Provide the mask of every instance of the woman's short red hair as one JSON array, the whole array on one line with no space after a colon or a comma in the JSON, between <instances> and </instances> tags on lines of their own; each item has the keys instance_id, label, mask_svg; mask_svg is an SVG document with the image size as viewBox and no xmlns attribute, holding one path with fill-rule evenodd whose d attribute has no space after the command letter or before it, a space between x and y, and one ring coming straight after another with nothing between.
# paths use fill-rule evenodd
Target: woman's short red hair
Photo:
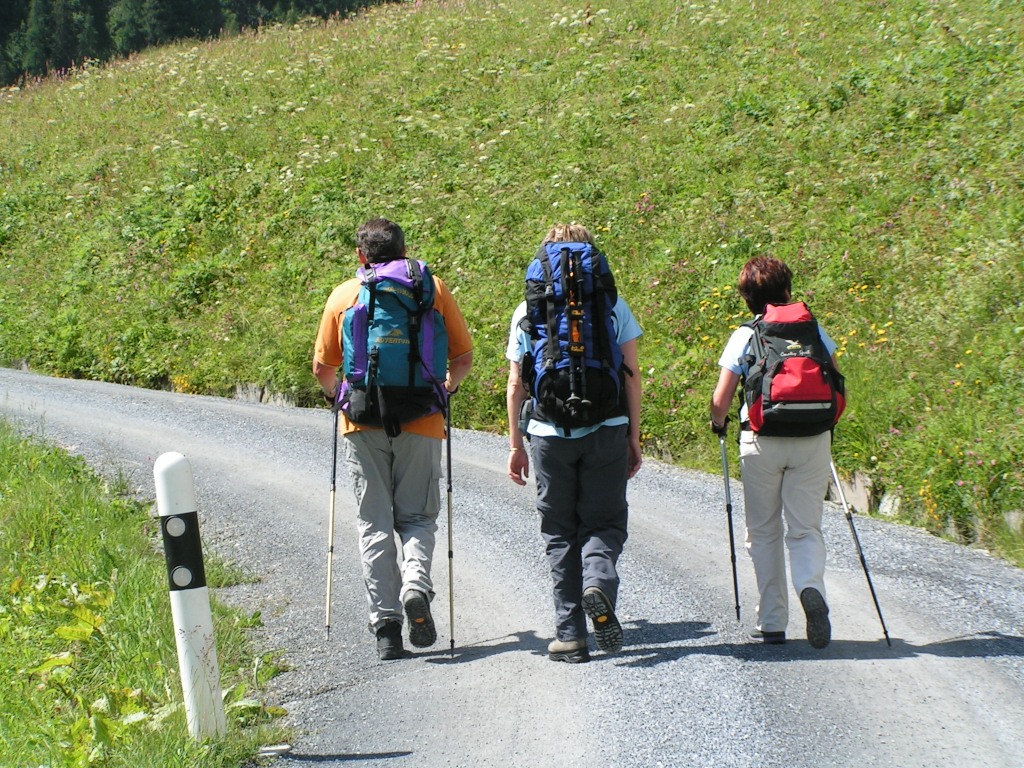
<instances>
[{"instance_id":1,"label":"woman's short red hair","mask_svg":"<svg viewBox=\"0 0 1024 768\"><path fill-rule=\"evenodd\" d=\"M763 314L766 304L784 304L790 300L792 281L792 272L785 263L772 257L758 256L749 260L741 270L738 281L738 290L751 312L756 315Z\"/></svg>"}]
</instances>

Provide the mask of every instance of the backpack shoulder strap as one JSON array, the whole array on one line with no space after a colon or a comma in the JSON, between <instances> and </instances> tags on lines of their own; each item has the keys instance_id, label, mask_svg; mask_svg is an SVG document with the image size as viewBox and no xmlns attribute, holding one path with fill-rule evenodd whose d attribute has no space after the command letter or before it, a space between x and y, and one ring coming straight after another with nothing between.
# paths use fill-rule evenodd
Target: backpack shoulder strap
<instances>
[{"instance_id":1,"label":"backpack shoulder strap","mask_svg":"<svg viewBox=\"0 0 1024 768\"><path fill-rule=\"evenodd\" d=\"M545 297L547 321L547 330L548 364L553 366L559 355L559 346L555 299L554 276L552 267L545 247L541 246L536 257L543 271L545 283Z\"/></svg>"},{"instance_id":2,"label":"backpack shoulder strap","mask_svg":"<svg viewBox=\"0 0 1024 768\"><path fill-rule=\"evenodd\" d=\"M747 374L741 374L740 380L741 384L740 396L742 401L744 395L742 390L744 389L751 370L756 362L763 359L767 353L761 335L762 321L762 317L756 317L746 322L742 323L740 327L750 328L752 332L748 344L747 353L742 357L742 362L746 363Z\"/></svg>"},{"instance_id":3,"label":"backpack shoulder strap","mask_svg":"<svg viewBox=\"0 0 1024 768\"><path fill-rule=\"evenodd\" d=\"M407 276L410 281L415 301L421 312L424 308L424 273L418 260L407 258L406 263Z\"/></svg>"},{"instance_id":4,"label":"backpack shoulder strap","mask_svg":"<svg viewBox=\"0 0 1024 768\"><path fill-rule=\"evenodd\" d=\"M426 307L424 301L424 285L423 272L417 260L406 258L405 262L407 278L410 282L413 295L415 309L409 313L408 376L408 384L410 388L414 386L416 372L421 361L420 348L420 328Z\"/></svg>"},{"instance_id":5,"label":"backpack shoulder strap","mask_svg":"<svg viewBox=\"0 0 1024 768\"><path fill-rule=\"evenodd\" d=\"M606 282L606 273L609 275L603 253L591 245L590 253L593 291L591 297L592 326L597 354L602 366L607 369L613 368L613 362L610 332L611 325L607 322L617 300L617 293L612 282L610 289Z\"/></svg>"},{"instance_id":6,"label":"backpack shoulder strap","mask_svg":"<svg viewBox=\"0 0 1024 768\"><path fill-rule=\"evenodd\" d=\"M758 359L763 356L764 352L763 341L761 337L761 331L763 327L763 317L757 317L746 322L742 323L740 327L746 327L752 330L747 358Z\"/></svg>"},{"instance_id":7,"label":"backpack shoulder strap","mask_svg":"<svg viewBox=\"0 0 1024 768\"><path fill-rule=\"evenodd\" d=\"M379 279L372 263L368 263L363 267L361 279L363 284L367 289L369 297L367 316L369 322L373 322L376 302L376 290Z\"/></svg>"}]
</instances>

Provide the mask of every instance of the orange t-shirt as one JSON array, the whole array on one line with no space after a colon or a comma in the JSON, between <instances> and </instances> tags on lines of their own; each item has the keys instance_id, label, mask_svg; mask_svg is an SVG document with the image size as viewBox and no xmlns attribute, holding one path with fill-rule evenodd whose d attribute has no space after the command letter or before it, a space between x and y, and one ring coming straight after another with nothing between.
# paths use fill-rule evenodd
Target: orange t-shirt
<instances>
[{"instance_id":1,"label":"orange t-shirt","mask_svg":"<svg viewBox=\"0 0 1024 768\"><path fill-rule=\"evenodd\" d=\"M359 278L352 278L334 289L326 302L315 343L314 354L315 361L325 366L339 368L343 361L341 333L344 312L356 303L360 287ZM466 322L451 293L440 278L433 276L435 287L434 305L443 317L448 339L448 361L472 352L472 342ZM402 425L403 431L440 439L444 438L444 416L440 413L433 413ZM353 424L341 412L339 421L341 434L362 430L379 428Z\"/></svg>"}]
</instances>

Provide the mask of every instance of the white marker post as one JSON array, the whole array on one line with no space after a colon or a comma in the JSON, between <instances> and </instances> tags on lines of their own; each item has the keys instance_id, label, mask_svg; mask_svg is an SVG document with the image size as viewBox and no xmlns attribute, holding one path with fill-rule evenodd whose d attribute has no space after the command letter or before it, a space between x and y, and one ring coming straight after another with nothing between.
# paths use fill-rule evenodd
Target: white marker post
<instances>
[{"instance_id":1,"label":"white marker post","mask_svg":"<svg viewBox=\"0 0 1024 768\"><path fill-rule=\"evenodd\" d=\"M208 590L206 584L192 471L189 463L183 455L173 452L160 455L154 465L155 490L169 581L170 598L188 728L191 736L197 740L224 735L226 727Z\"/></svg>"}]
</instances>

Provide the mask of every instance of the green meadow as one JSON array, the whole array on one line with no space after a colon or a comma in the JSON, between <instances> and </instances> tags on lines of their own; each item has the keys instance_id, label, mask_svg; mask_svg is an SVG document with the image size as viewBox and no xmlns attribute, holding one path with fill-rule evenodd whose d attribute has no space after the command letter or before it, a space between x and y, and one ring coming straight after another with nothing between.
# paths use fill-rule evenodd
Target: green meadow
<instances>
[{"instance_id":1,"label":"green meadow","mask_svg":"<svg viewBox=\"0 0 1024 768\"><path fill-rule=\"evenodd\" d=\"M869 479L874 501L897 519L1024 563L1021 351L1024 334L1022 231L1024 227L1024 17L1010 0L811 1L719 0L554 5L537 0L389 3L350 18L263 29L215 42L185 42L0 95L0 362L47 373L225 396L252 385L305 406L319 402L309 360L319 314L330 289L354 271L354 230L364 219L381 214L402 223L412 248L455 290L476 338L476 367L454 404L456 426L501 432L504 420L505 340L527 261L552 222L576 220L592 228L642 326L643 442L650 457L715 471L718 445L705 424L721 346L746 313L734 287L739 268L752 254L773 253L794 268L796 298L805 299L839 345L851 404L836 433L834 452L840 471Z\"/></svg>"}]
</instances>

